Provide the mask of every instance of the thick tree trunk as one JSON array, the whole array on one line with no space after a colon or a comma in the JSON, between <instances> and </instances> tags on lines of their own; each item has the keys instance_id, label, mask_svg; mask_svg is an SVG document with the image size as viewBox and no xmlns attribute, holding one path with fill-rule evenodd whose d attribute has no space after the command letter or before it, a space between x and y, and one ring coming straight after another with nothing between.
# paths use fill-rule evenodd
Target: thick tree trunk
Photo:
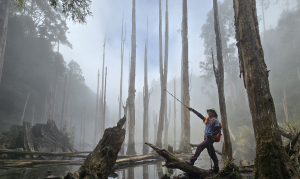
<instances>
[{"instance_id":1,"label":"thick tree trunk","mask_svg":"<svg viewBox=\"0 0 300 179\"><path fill-rule=\"evenodd\" d=\"M247 91L252 119L256 143L255 172L254 178L270 178L274 179L281 178L298 178L300 177L297 171L296 171L283 147L281 138L278 132L278 128L274 104L272 96L269 89L268 72L264 59L264 55L260 39L256 9L256 4L255 0L234 0L235 21L237 45L239 54L240 66L240 72L242 73L245 87Z\"/></svg>"},{"instance_id":2,"label":"thick tree trunk","mask_svg":"<svg viewBox=\"0 0 300 179\"><path fill-rule=\"evenodd\" d=\"M216 37L217 57L217 59L218 65L216 70L214 65L214 72L216 79L217 89L218 87L219 104L221 117L221 121L223 128L222 127L223 132L224 140L222 151L222 162L225 164L232 161L232 146L230 138L230 134L229 132L227 119L226 108L224 89L224 69L222 51L222 44L220 30L219 21L217 0L213 0L214 18L214 25Z\"/></svg>"},{"instance_id":3,"label":"thick tree trunk","mask_svg":"<svg viewBox=\"0 0 300 179\"><path fill-rule=\"evenodd\" d=\"M99 75L99 71L98 69L98 73L97 88L96 103L96 107L95 120L94 133L93 146L96 146L97 142L97 131L99 130L99 126L98 121L99 123L98 118L98 113L99 109L98 107L99 99L98 101L99 97L99 79L100 73Z\"/></svg>"},{"instance_id":4,"label":"thick tree trunk","mask_svg":"<svg viewBox=\"0 0 300 179\"><path fill-rule=\"evenodd\" d=\"M125 129L122 129L124 124L127 121L125 115L118 123L116 127L106 129L102 138L92 153L89 154L87 158L77 172L70 172L63 178L68 179L85 179L98 177L100 179L106 179L111 171L116 162L118 154L120 150L125 137Z\"/></svg>"},{"instance_id":5,"label":"thick tree trunk","mask_svg":"<svg viewBox=\"0 0 300 179\"><path fill-rule=\"evenodd\" d=\"M144 82L143 99L143 105L144 109L143 114L143 143L149 141L149 116L148 112L149 108L149 99L148 84L148 80L147 63L147 51L148 33L148 18L147 21L147 37L145 45L144 65ZM148 154L149 150L149 148L147 145L143 145L143 153L144 155Z\"/></svg>"},{"instance_id":6,"label":"thick tree trunk","mask_svg":"<svg viewBox=\"0 0 300 179\"><path fill-rule=\"evenodd\" d=\"M4 11L4 21L1 33L0 40L0 82L1 84L2 74L2 73L4 61L5 50L7 37L8 20L9 12L9 5L10 1L9 0L5 0L3 3L3 7L2 7Z\"/></svg>"},{"instance_id":7,"label":"thick tree trunk","mask_svg":"<svg viewBox=\"0 0 300 179\"><path fill-rule=\"evenodd\" d=\"M191 105L190 104L189 83L189 73L188 48L188 27L187 20L188 22L187 11L187 0L183 0L182 9L182 60L182 84L182 102L187 106ZM186 153L190 153L191 151L189 144L190 146L190 113L188 109L184 107L183 112L183 119L184 125L183 130L183 138L184 136L183 143L183 152Z\"/></svg>"},{"instance_id":8,"label":"thick tree trunk","mask_svg":"<svg viewBox=\"0 0 300 179\"><path fill-rule=\"evenodd\" d=\"M128 99L129 117L130 115L129 122L129 135L128 148L126 154L129 155L134 155L136 154L135 147L135 84L136 64L136 26L135 7L135 0L132 0L132 29L131 48L131 55L130 78L129 89L128 93L129 93Z\"/></svg>"}]
</instances>

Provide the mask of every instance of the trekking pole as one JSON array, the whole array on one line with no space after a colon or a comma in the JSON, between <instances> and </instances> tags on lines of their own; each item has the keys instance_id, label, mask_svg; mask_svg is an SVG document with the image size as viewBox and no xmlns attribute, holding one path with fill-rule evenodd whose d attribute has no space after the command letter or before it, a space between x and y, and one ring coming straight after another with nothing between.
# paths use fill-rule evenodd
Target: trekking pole
<instances>
[{"instance_id":1,"label":"trekking pole","mask_svg":"<svg viewBox=\"0 0 300 179\"><path fill-rule=\"evenodd\" d=\"M187 108L190 108L187 106L173 95L165 89L164 90L168 93L178 101Z\"/></svg>"}]
</instances>

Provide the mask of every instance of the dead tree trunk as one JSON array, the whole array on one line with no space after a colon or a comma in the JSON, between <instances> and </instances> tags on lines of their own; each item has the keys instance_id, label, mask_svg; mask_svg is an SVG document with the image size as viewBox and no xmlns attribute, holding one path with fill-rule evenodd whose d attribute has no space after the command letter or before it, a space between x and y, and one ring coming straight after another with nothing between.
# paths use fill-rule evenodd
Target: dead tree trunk
<instances>
[{"instance_id":1,"label":"dead tree trunk","mask_svg":"<svg viewBox=\"0 0 300 179\"><path fill-rule=\"evenodd\" d=\"M71 87L72 73L72 69L70 66L69 76L68 89L66 95L66 120L67 122L69 119L70 129L71 131L71 120L69 112L69 102Z\"/></svg>"},{"instance_id":2,"label":"dead tree trunk","mask_svg":"<svg viewBox=\"0 0 300 179\"><path fill-rule=\"evenodd\" d=\"M189 71L188 52L188 37L187 10L187 0L183 0L182 3L182 33L181 31L182 39L182 68L181 66L182 72L182 101L185 105L189 106L190 104L189 83L189 74L188 69ZM185 153L189 153L191 152L190 143L190 113L188 109L184 107L183 112L183 124L184 122L183 131L183 152Z\"/></svg>"},{"instance_id":3,"label":"dead tree trunk","mask_svg":"<svg viewBox=\"0 0 300 179\"><path fill-rule=\"evenodd\" d=\"M176 149L176 100L174 97L174 105L173 103L174 107L174 142L173 146L174 152ZM174 96L176 96L176 76L174 79Z\"/></svg>"},{"instance_id":4,"label":"dead tree trunk","mask_svg":"<svg viewBox=\"0 0 300 179\"><path fill-rule=\"evenodd\" d=\"M97 88L96 103L96 107L95 120L95 124L94 124L95 126L94 131L94 135L93 146L96 146L97 142L97 132L99 129L98 119L98 115L99 107L98 109L99 99L98 101L99 97L99 79L100 73L99 75L99 70L98 68L98 73Z\"/></svg>"},{"instance_id":5,"label":"dead tree trunk","mask_svg":"<svg viewBox=\"0 0 300 179\"><path fill-rule=\"evenodd\" d=\"M86 120L85 122L86 118L86 106L84 106L83 121L84 121L83 126L83 140L82 138L83 142L82 151L86 150L85 149L85 135L86 129L85 131L86 125Z\"/></svg>"},{"instance_id":6,"label":"dead tree trunk","mask_svg":"<svg viewBox=\"0 0 300 179\"><path fill-rule=\"evenodd\" d=\"M284 86L283 95L284 93L283 102L283 107L285 115L285 120L287 124L289 122L288 111L287 107L286 94L286 89Z\"/></svg>"},{"instance_id":7,"label":"dead tree trunk","mask_svg":"<svg viewBox=\"0 0 300 179\"><path fill-rule=\"evenodd\" d=\"M157 135L157 113L156 115L153 109L153 116L154 130L154 143L156 143Z\"/></svg>"},{"instance_id":8,"label":"dead tree trunk","mask_svg":"<svg viewBox=\"0 0 300 179\"><path fill-rule=\"evenodd\" d=\"M159 113L159 119L157 133L156 146L161 147L162 147L162 134L164 127L164 116L165 100L166 94L165 96L164 86L163 67L163 63L162 44L162 24L161 5L161 0L159 0L159 65L160 75L161 93L161 103Z\"/></svg>"},{"instance_id":9,"label":"dead tree trunk","mask_svg":"<svg viewBox=\"0 0 300 179\"><path fill-rule=\"evenodd\" d=\"M106 38L105 36L103 47L103 57L102 74L102 79L101 84L102 82L101 89L101 94L99 104L99 112L100 110L99 118L100 122L99 120L99 125L102 126L98 132L99 132L98 134L101 139L101 137L105 129L105 123L103 121L104 118L103 117L104 109L103 111L104 105L103 97L104 93L104 73L105 57L105 50L106 42Z\"/></svg>"},{"instance_id":10,"label":"dead tree trunk","mask_svg":"<svg viewBox=\"0 0 300 179\"><path fill-rule=\"evenodd\" d=\"M162 147L162 134L164 129L165 129L164 125L167 115L166 116L167 104L167 98L165 90L166 90L167 86L167 82L168 64L168 0L166 2L166 7L165 36L165 56L163 60L162 49L162 26L161 7L161 0L159 0L159 49L160 47L159 52L160 72L161 90L161 103L159 116L159 120L157 134L157 139L156 144L158 147Z\"/></svg>"},{"instance_id":11,"label":"dead tree trunk","mask_svg":"<svg viewBox=\"0 0 300 179\"><path fill-rule=\"evenodd\" d=\"M122 92L123 76L123 64L124 50L124 46L126 38L126 25L125 28L125 39L123 36L123 18L122 21L122 28L121 43L121 71L120 84L120 88L119 103L119 118L121 118L122 108ZM123 17L124 19L124 14Z\"/></svg>"},{"instance_id":12,"label":"dead tree trunk","mask_svg":"<svg viewBox=\"0 0 300 179\"><path fill-rule=\"evenodd\" d=\"M89 154L87 158L77 172L70 172L63 178L68 179L83 179L94 178L96 177L100 179L106 179L111 171L116 162L118 154L120 150L125 137L125 129L121 129L126 121L125 115L118 123L116 127L106 129L102 138L92 153Z\"/></svg>"},{"instance_id":13,"label":"dead tree trunk","mask_svg":"<svg viewBox=\"0 0 300 179\"><path fill-rule=\"evenodd\" d=\"M149 100L148 83L148 79L147 62L147 54L148 36L148 18L147 21L147 36L145 44L145 48L144 63L144 80L143 97L143 105L144 109L143 114L143 143L149 141L149 120L149 116L148 112L149 108ZM149 148L147 145L143 145L143 153L144 155L148 154L149 150Z\"/></svg>"},{"instance_id":14,"label":"dead tree trunk","mask_svg":"<svg viewBox=\"0 0 300 179\"><path fill-rule=\"evenodd\" d=\"M164 138L164 144L165 148L168 148L168 132L170 121L171 107L171 101L169 101L169 115L166 119L165 117L165 123Z\"/></svg>"},{"instance_id":15,"label":"dead tree trunk","mask_svg":"<svg viewBox=\"0 0 300 179\"><path fill-rule=\"evenodd\" d=\"M222 42L221 38L219 22L218 7L217 0L213 0L214 18L214 26L216 37L217 57L217 67L216 69L213 61L213 65L214 73L216 80L217 87L218 89L219 103L221 118L223 129L222 127L223 132L224 140L222 151L222 162L225 164L232 161L232 146L230 138L230 134L228 128L227 118L226 107L224 89L224 69L222 51ZM213 58L213 54L212 52L212 56Z\"/></svg>"},{"instance_id":16,"label":"dead tree trunk","mask_svg":"<svg viewBox=\"0 0 300 179\"><path fill-rule=\"evenodd\" d=\"M129 124L129 135L128 148L126 154L129 155L134 155L136 154L135 147L135 84L136 64L136 26L135 7L135 0L132 0L132 24L131 53L131 58L130 75L130 79L128 95L128 99L129 117L130 115Z\"/></svg>"},{"instance_id":17,"label":"dead tree trunk","mask_svg":"<svg viewBox=\"0 0 300 179\"><path fill-rule=\"evenodd\" d=\"M252 119L256 143L255 172L254 178L270 178L274 179L285 178L300 178L298 172L296 171L283 147L281 138L278 132L278 128L274 104L272 96L270 92L267 67L264 60L264 54L261 43L258 29L258 21L256 12L256 4L255 0L234 0L235 22L237 46L238 48L240 64L240 71L243 76L244 84L247 91Z\"/></svg>"},{"instance_id":18,"label":"dead tree trunk","mask_svg":"<svg viewBox=\"0 0 300 179\"><path fill-rule=\"evenodd\" d=\"M24 107L21 119L20 124L21 126L23 123L25 114L28 101L28 100L30 96L30 91L27 96L27 97Z\"/></svg>"},{"instance_id":19,"label":"dead tree trunk","mask_svg":"<svg viewBox=\"0 0 300 179\"><path fill-rule=\"evenodd\" d=\"M7 33L8 23L9 9L9 5L10 1L9 0L5 0L3 3L4 15L4 21L2 29L2 32L0 38L0 82L1 84L2 73L4 61L5 49L6 45Z\"/></svg>"},{"instance_id":20,"label":"dead tree trunk","mask_svg":"<svg viewBox=\"0 0 300 179\"><path fill-rule=\"evenodd\" d=\"M61 121L60 119L61 126L59 127L63 128L64 127L64 123L63 119L64 121L65 108L66 94L67 79L67 75L65 75L64 87L63 98L62 106L61 117Z\"/></svg>"},{"instance_id":21,"label":"dead tree trunk","mask_svg":"<svg viewBox=\"0 0 300 179\"><path fill-rule=\"evenodd\" d=\"M106 90L107 76L107 66L105 69L105 84L104 91L104 95L103 104L104 102L103 107L103 125L105 128L106 120Z\"/></svg>"}]
</instances>

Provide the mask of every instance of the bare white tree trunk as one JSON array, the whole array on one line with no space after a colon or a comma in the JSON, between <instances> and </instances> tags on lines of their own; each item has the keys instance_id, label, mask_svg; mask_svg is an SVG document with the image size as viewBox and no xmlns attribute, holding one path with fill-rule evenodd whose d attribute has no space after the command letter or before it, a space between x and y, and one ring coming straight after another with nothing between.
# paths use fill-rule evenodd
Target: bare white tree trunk
<instances>
[{"instance_id":1,"label":"bare white tree trunk","mask_svg":"<svg viewBox=\"0 0 300 179\"><path fill-rule=\"evenodd\" d=\"M103 135L105 128L104 117L103 113L104 115L104 102L103 100L104 96L103 98L104 92L104 74L105 58L105 52L106 42L106 38L105 36L103 47L103 58L102 73L102 77L101 94L99 104L99 110L100 115L99 120L100 120L99 122L99 126L101 125L102 128L99 129L102 129L98 131L99 133L97 139L97 141L100 137L101 139L102 133Z\"/></svg>"},{"instance_id":2,"label":"bare white tree trunk","mask_svg":"<svg viewBox=\"0 0 300 179\"><path fill-rule=\"evenodd\" d=\"M103 108L103 123L104 128L103 132L105 130L106 118L106 91L107 77L107 66L105 69L105 82L104 95L104 99L103 103L104 101Z\"/></svg>"},{"instance_id":3,"label":"bare white tree trunk","mask_svg":"<svg viewBox=\"0 0 300 179\"><path fill-rule=\"evenodd\" d=\"M130 114L129 123L129 135L128 148L126 154L129 155L134 155L136 154L135 147L135 85L136 65L136 26L135 7L135 0L133 0L132 3L132 27L131 46L131 64L129 89L128 94L129 92L128 100L129 116Z\"/></svg>"},{"instance_id":4,"label":"bare white tree trunk","mask_svg":"<svg viewBox=\"0 0 300 179\"><path fill-rule=\"evenodd\" d=\"M188 52L188 27L187 20L188 22L187 11L187 0L183 0L182 9L182 34L181 32L182 38L182 61L183 59L182 66L182 83L183 81L182 90L182 101L185 105L189 106L190 104L189 83L189 75L188 70L189 72ZM184 131L183 136L184 137L183 144L183 152L185 153L189 153L191 152L190 141L190 113L188 109L184 108L183 112L184 124L184 128L183 126Z\"/></svg>"},{"instance_id":5,"label":"bare white tree trunk","mask_svg":"<svg viewBox=\"0 0 300 179\"><path fill-rule=\"evenodd\" d=\"M176 100L174 97L174 141L173 148L175 152L176 149ZM174 78L174 96L176 96L176 78Z\"/></svg>"},{"instance_id":6,"label":"bare white tree trunk","mask_svg":"<svg viewBox=\"0 0 300 179\"><path fill-rule=\"evenodd\" d=\"M21 126L23 123L24 118L25 114L28 101L28 100L30 96L30 92L29 92L24 106L22 117L20 123Z\"/></svg>"},{"instance_id":7,"label":"bare white tree trunk","mask_svg":"<svg viewBox=\"0 0 300 179\"><path fill-rule=\"evenodd\" d=\"M286 93L286 89L284 86L283 95L284 93L283 100L283 107L285 115L285 120L288 124L289 120L288 111L287 104Z\"/></svg>"},{"instance_id":8,"label":"bare white tree trunk","mask_svg":"<svg viewBox=\"0 0 300 179\"><path fill-rule=\"evenodd\" d=\"M143 97L143 105L144 109L143 114L143 144L149 141L149 116L148 112L149 108L149 97L148 84L148 80L147 63L147 54L148 36L148 17L147 20L147 36L145 44L144 64L144 80ZM149 146L147 145L143 145L143 153L144 155L148 154L149 150Z\"/></svg>"}]
</instances>

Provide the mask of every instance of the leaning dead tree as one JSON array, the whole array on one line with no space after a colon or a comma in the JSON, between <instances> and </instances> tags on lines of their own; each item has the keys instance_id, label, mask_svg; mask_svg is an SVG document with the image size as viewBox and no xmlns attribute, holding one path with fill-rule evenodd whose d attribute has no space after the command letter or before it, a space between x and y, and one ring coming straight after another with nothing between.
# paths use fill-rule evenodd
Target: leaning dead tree
<instances>
[{"instance_id":1,"label":"leaning dead tree","mask_svg":"<svg viewBox=\"0 0 300 179\"><path fill-rule=\"evenodd\" d=\"M135 7L135 0L132 0L132 27L131 46L131 56L130 75L128 97L128 103L129 117L130 115L129 122L129 137L128 146L126 154L128 155L132 155L136 154L135 147L135 99L135 84L136 64L136 26Z\"/></svg>"},{"instance_id":2,"label":"leaning dead tree","mask_svg":"<svg viewBox=\"0 0 300 179\"><path fill-rule=\"evenodd\" d=\"M222 47L222 43L220 29L219 22L218 7L217 0L213 0L214 18L214 26L216 37L217 57L217 67L215 67L214 60L213 52L212 51L213 65L213 69L216 81L218 91L219 103L221 118L222 126L223 126L222 130L223 130L224 141L222 149L222 162L225 164L231 161L232 161L232 145L230 139L230 134L228 128L228 127L225 98L224 89L224 67L223 62Z\"/></svg>"},{"instance_id":3,"label":"leaning dead tree","mask_svg":"<svg viewBox=\"0 0 300 179\"><path fill-rule=\"evenodd\" d=\"M162 48L162 24L161 5L161 0L159 0L159 66L160 72L161 92L161 103L159 113L159 120L158 124L157 135L156 146L161 147L162 147L162 135L164 128L165 119L166 115L165 111L167 107L167 98L165 90L167 87L167 83L168 63L168 0L166 2L166 15L165 42L165 58L163 61ZM163 63L164 60L164 65Z\"/></svg>"},{"instance_id":4,"label":"leaning dead tree","mask_svg":"<svg viewBox=\"0 0 300 179\"><path fill-rule=\"evenodd\" d=\"M282 144L282 140L279 133L274 103L270 91L268 77L270 75L264 60L264 52L262 48L260 37L255 0L234 0L235 24L236 36L240 65L240 72L243 77L244 85L247 91L252 119L256 143L255 170L255 174L254 178L270 178L274 179L285 178L300 178L299 174L292 164Z\"/></svg>"},{"instance_id":5,"label":"leaning dead tree","mask_svg":"<svg viewBox=\"0 0 300 179\"><path fill-rule=\"evenodd\" d=\"M63 178L68 179L87 179L92 178L107 179L109 174L114 166L116 162L118 154L120 150L125 137L125 129L122 129L126 121L125 115L117 124L118 125L111 128L107 128L104 132L103 138L99 142L93 152L89 154L87 158L77 172L70 172Z\"/></svg>"},{"instance_id":6,"label":"leaning dead tree","mask_svg":"<svg viewBox=\"0 0 300 179\"><path fill-rule=\"evenodd\" d=\"M147 57L148 39L148 17L147 20L147 36L145 44L145 48L144 63L144 79L143 98L143 105L144 109L143 114L143 143L149 141L149 95L148 84L148 80L147 61ZM148 154L149 150L149 148L147 145L143 145L143 153L144 155Z\"/></svg>"},{"instance_id":7,"label":"leaning dead tree","mask_svg":"<svg viewBox=\"0 0 300 179\"><path fill-rule=\"evenodd\" d=\"M181 85L182 87L182 91L181 95L182 101L185 105L189 106L190 104L189 83L189 74L188 69L189 71L188 51L188 34L187 13L187 0L183 0L182 3L182 25L181 29L182 41L182 64L181 68L182 76L182 81ZM184 126L183 127L183 134L182 132L183 138L182 144L183 152L187 153L191 152L190 145L190 113L188 109L184 107L183 112L182 118Z\"/></svg>"}]
</instances>

